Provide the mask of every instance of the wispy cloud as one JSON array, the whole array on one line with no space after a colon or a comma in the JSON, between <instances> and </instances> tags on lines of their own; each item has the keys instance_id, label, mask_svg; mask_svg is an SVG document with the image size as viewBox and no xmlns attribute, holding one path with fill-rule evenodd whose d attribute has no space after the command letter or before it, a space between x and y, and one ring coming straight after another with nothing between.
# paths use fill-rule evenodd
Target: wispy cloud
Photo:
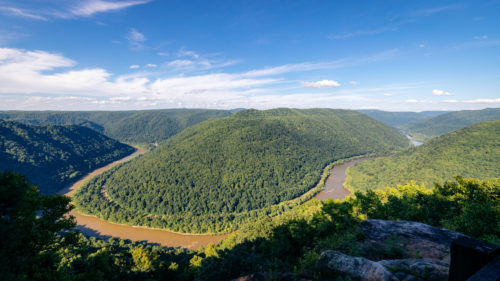
<instances>
[{"instance_id":1,"label":"wispy cloud","mask_svg":"<svg viewBox=\"0 0 500 281\"><path fill-rule=\"evenodd\" d=\"M16 6L0 6L0 13L8 16L19 17L34 20L41 20L45 21L51 18L59 18L66 19L84 17L90 17L96 14L123 10L127 8L152 2L152 0L104 1L106 0L81 0L77 1L56 1L52 3L48 3L46 8L23 8Z\"/></svg>"},{"instance_id":2,"label":"wispy cloud","mask_svg":"<svg viewBox=\"0 0 500 281\"><path fill-rule=\"evenodd\" d=\"M42 20L46 22L47 18L32 11L25 9L10 7L0 6L0 13L1 13L8 16L12 16L25 18L29 19Z\"/></svg>"},{"instance_id":3,"label":"wispy cloud","mask_svg":"<svg viewBox=\"0 0 500 281\"><path fill-rule=\"evenodd\" d=\"M436 14L441 12L463 8L465 6L462 4L454 4L452 5L442 6L429 8L417 10L415 13L415 14L423 16L428 16Z\"/></svg>"},{"instance_id":4,"label":"wispy cloud","mask_svg":"<svg viewBox=\"0 0 500 281\"><path fill-rule=\"evenodd\" d=\"M137 69L141 67L138 65L130 65L129 68L132 69Z\"/></svg>"},{"instance_id":5,"label":"wispy cloud","mask_svg":"<svg viewBox=\"0 0 500 281\"><path fill-rule=\"evenodd\" d=\"M131 28L127 36L127 39L134 49L139 49L143 47L143 42L147 41L146 40L146 38L144 34L138 31L134 28Z\"/></svg>"},{"instance_id":6,"label":"wispy cloud","mask_svg":"<svg viewBox=\"0 0 500 281\"><path fill-rule=\"evenodd\" d=\"M164 65L152 71L131 72L132 74L116 76L102 68L88 68L78 69L76 62L60 54L41 51L32 51L10 48L0 48L0 95L3 101L0 108L13 109L116 109L172 107L225 108L244 107L267 108L279 106L304 107L333 106L353 107L352 102L365 101L376 104L376 100L370 100L370 90L389 92L404 86L394 86L375 89L349 89L350 91L325 92L299 93L301 88L295 86L289 91L291 85L297 83L275 76L282 73L314 70L320 68L347 66L372 60L367 58L335 62L308 62L284 65L244 72L229 73L221 72L213 73L197 72L193 74L182 72L164 73ZM199 54L197 60L190 56L184 56L185 63L179 59L175 64L181 65L204 60L203 55ZM310 84L317 87L334 86L339 82L331 80L320 81ZM132 64L133 70L138 68Z\"/></svg>"},{"instance_id":7,"label":"wispy cloud","mask_svg":"<svg viewBox=\"0 0 500 281\"><path fill-rule=\"evenodd\" d=\"M319 80L321 81L311 82L301 82L301 83L304 87L315 88L332 88L341 86L341 84L339 82L331 80Z\"/></svg>"},{"instance_id":8,"label":"wispy cloud","mask_svg":"<svg viewBox=\"0 0 500 281\"><path fill-rule=\"evenodd\" d=\"M442 90L437 89L433 89L435 90L432 90L432 94L436 96L451 96L454 95L450 93Z\"/></svg>"},{"instance_id":9,"label":"wispy cloud","mask_svg":"<svg viewBox=\"0 0 500 281\"><path fill-rule=\"evenodd\" d=\"M351 32L340 34L333 34L328 36L329 39L336 40L347 39L355 37L364 36L374 35L381 34L387 32L395 31L398 29L394 27L395 28L384 28L368 30L359 30Z\"/></svg>"},{"instance_id":10,"label":"wispy cloud","mask_svg":"<svg viewBox=\"0 0 500 281\"><path fill-rule=\"evenodd\" d=\"M443 102L450 103L460 103L485 104L500 104L500 98L495 98L491 99L481 99L463 100L446 100Z\"/></svg>"},{"instance_id":11,"label":"wispy cloud","mask_svg":"<svg viewBox=\"0 0 500 281\"><path fill-rule=\"evenodd\" d=\"M91 0L85 1L78 1L78 4L70 9L71 14L78 16L88 17L98 13L102 13L107 12L121 10L133 6L145 4L150 2L153 0L146 0L124 1L113 1Z\"/></svg>"},{"instance_id":12,"label":"wispy cloud","mask_svg":"<svg viewBox=\"0 0 500 281\"><path fill-rule=\"evenodd\" d=\"M474 36L473 39L480 40L484 40L488 39L488 36L487 35L484 35L480 36Z\"/></svg>"}]
</instances>

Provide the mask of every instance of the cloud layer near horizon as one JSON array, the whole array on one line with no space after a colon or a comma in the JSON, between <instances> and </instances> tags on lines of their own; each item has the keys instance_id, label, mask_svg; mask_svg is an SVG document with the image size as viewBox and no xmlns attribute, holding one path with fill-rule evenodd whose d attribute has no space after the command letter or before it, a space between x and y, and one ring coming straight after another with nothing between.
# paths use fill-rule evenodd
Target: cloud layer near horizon
<instances>
[{"instance_id":1,"label":"cloud layer near horizon","mask_svg":"<svg viewBox=\"0 0 500 281\"><path fill-rule=\"evenodd\" d=\"M283 79L280 75L288 73L340 68L370 61L380 55L354 60L341 60L326 62L307 62L269 67L234 73L228 73L218 70L214 72L205 71L218 66L229 65L234 62L213 62L192 51L180 50L173 60L162 65L152 64L130 66L131 74L117 76L102 68L78 68L78 63L60 54L37 50L33 51L13 48L0 48L0 95L3 101L0 109L38 110L43 109L61 110L132 109L181 107L200 108L219 108L226 109L240 107L250 108L297 107L301 108L314 107L361 108L360 104L370 104L372 108L382 107L388 104L387 98L405 91L419 89L420 84L394 85L372 88L352 88L357 82L346 82L351 88L343 90L340 82L333 80L323 80L312 82L301 82ZM449 105L472 104L477 105L500 104L500 99L479 99L475 100L447 100L440 103ZM187 65L172 65L172 61L190 61L189 67L199 69L192 75L172 70L187 70ZM410 98L402 102L408 104L430 104L435 105L439 103ZM304 93L301 86L322 89ZM149 73L146 69L161 69L166 71ZM395 107L402 104L393 103ZM385 96L385 99L376 98Z\"/></svg>"}]
</instances>

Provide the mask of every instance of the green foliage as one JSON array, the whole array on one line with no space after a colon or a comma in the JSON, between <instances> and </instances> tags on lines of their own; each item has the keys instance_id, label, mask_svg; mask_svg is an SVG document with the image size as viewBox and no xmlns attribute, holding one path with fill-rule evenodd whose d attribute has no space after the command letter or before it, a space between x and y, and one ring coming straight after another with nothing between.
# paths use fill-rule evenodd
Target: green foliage
<instances>
[{"instance_id":1,"label":"green foliage","mask_svg":"<svg viewBox=\"0 0 500 281\"><path fill-rule=\"evenodd\" d=\"M395 237L387 240L387 252L373 253L370 248L362 247L363 236L358 229L363 218L371 218L418 221L442 227L448 227L476 237L496 241L500 241L500 178L482 180L457 178L455 182L448 182L430 189L412 183L394 188L356 193L346 201L310 201L274 218L262 216L256 221L250 222L220 244L195 251L168 248L129 240L88 238L80 234L57 237L56 232L73 225L70 219L66 224L58 224L63 214L70 210L66 197L39 197L35 188L26 184L20 176L9 174L0 174L0 200L1 221L0 274L4 280L65 280L69 281L100 280L228 280L257 272L293 272L293 278L304 277L316 280L340 280L338 276L330 276L315 267L320 254L324 250L334 249L351 255L382 259L400 257L404 248ZM43 224L34 213L34 209L42 209L44 214L51 214ZM41 198L58 198L63 201L46 200ZM45 207L37 207L42 201ZM39 235L40 231L47 233Z\"/></svg>"},{"instance_id":2,"label":"green foliage","mask_svg":"<svg viewBox=\"0 0 500 281\"><path fill-rule=\"evenodd\" d=\"M355 192L355 197L348 200L356 208L358 213L370 218L417 221L436 226L445 227L478 238L494 242L500 239L500 178L478 180L480 179L464 179L457 177L455 182L446 182L431 189L411 183L395 188L390 188L364 192Z\"/></svg>"},{"instance_id":3,"label":"green foliage","mask_svg":"<svg viewBox=\"0 0 500 281\"><path fill-rule=\"evenodd\" d=\"M53 196L40 196L37 188L28 184L23 177L17 174L0 172L0 275L3 280L46 280L52 277L57 278L54 250L68 246L72 240L72 235L68 235L57 244L58 238L57 232L73 227L75 223L72 217L61 217L72 209L69 198L57 195Z\"/></svg>"},{"instance_id":4,"label":"green foliage","mask_svg":"<svg viewBox=\"0 0 500 281\"><path fill-rule=\"evenodd\" d=\"M229 116L231 112L223 110L179 109L166 109L164 110L124 111L70 111L66 112L62 111L55 112L51 111L8 111L0 112L0 119L13 120L29 124L41 125L45 124L66 125L71 124L85 126L114 139L129 143L147 143L149 144L163 141L183 130L183 129L208 119Z\"/></svg>"},{"instance_id":5,"label":"green foliage","mask_svg":"<svg viewBox=\"0 0 500 281\"><path fill-rule=\"evenodd\" d=\"M496 120L500 119L500 108L488 108L481 110L467 110L451 112L433 117L418 120L401 127L405 129L415 140L424 142L430 139L480 122Z\"/></svg>"},{"instance_id":6,"label":"green foliage","mask_svg":"<svg viewBox=\"0 0 500 281\"><path fill-rule=\"evenodd\" d=\"M365 114L389 126L399 128L403 127L409 123L428 118L433 117L446 113L446 111L433 111L411 112L393 112L377 110L357 110L357 111Z\"/></svg>"},{"instance_id":7,"label":"green foliage","mask_svg":"<svg viewBox=\"0 0 500 281\"><path fill-rule=\"evenodd\" d=\"M297 198L315 186L325 166L337 160L365 154L381 154L408 147L409 141L397 131L354 111L321 109L307 110L276 109L267 111L245 110L224 118L209 120L189 128L168 140L152 152L119 167L92 180L75 194L76 204L80 210L117 222L165 228L185 232L217 232L234 230L236 225L252 218L280 211L279 203ZM110 202L99 198L101 188L104 184Z\"/></svg>"},{"instance_id":8,"label":"green foliage","mask_svg":"<svg viewBox=\"0 0 500 281\"><path fill-rule=\"evenodd\" d=\"M54 193L67 186L88 172L121 158L133 152L134 148L116 141L87 128L79 126L56 126L52 125L44 126L27 125L16 122L0 120L0 171L13 171L23 174L32 183L38 185L42 193Z\"/></svg>"},{"instance_id":9,"label":"green foliage","mask_svg":"<svg viewBox=\"0 0 500 281\"><path fill-rule=\"evenodd\" d=\"M466 177L486 178L500 176L500 120L476 124L436 138L422 145L397 154L393 156L368 160L347 169L345 185L349 190L364 190L377 189L389 186L394 186L403 182L415 181L419 183L424 183L427 187L432 187L434 183L442 183L443 179L454 178L457 174Z\"/></svg>"}]
</instances>

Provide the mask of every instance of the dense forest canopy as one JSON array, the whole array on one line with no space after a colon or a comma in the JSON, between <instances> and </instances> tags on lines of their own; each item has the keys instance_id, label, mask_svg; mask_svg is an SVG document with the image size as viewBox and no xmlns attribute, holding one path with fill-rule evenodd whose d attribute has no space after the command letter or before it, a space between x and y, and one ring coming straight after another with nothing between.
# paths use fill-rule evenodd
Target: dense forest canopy
<instances>
[{"instance_id":1,"label":"dense forest canopy","mask_svg":"<svg viewBox=\"0 0 500 281\"><path fill-rule=\"evenodd\" d=\"M410 220L447 228L494 243L500 243L500 178L482 180L457 178L431 189L424 188L413 183L383 190L360 192L342 202L312 200L280 216L271 218L264 216L252 221L218 245L213 245L194 251L175 249L126 240L89 238L77 233L65 231L75 225L72 220L64 215L71 209L68 198L60 196L40 196L34 187L27 184L19 175L0 173L0 276L5 280L59 280L70 281L93 280L176 280L180 281L205 280L229 280L257 272L292 272L295 280L302 276L310 280L340 280L341 276L335 273L321 271L316 266L320 254L326 250L336 250L349 255L360 256L374 260L403 258L404 245L399 247L389 240L384 241L388 247L384 249L374 249L363 244L363 236L358 227L362 219L373 219ZM36 216L36 210L43 210L42 215Z\"/></svg>"},{"instance_id":2,"label":"dense forest canopy","mask_svg":"<svg viewBox=\"0 0 500 281\"><path fill-rule=\"evenodd\" d=\"M373 118L382 122L383 123L392 127L400 128L405 125L411 122L437 116L446 113L446 111L433 111L411 112L395 112L376 110L371 110L367 109L365 110L357 110L357 111L365 114Z\"/></svg>"},{"instance_id":3,"label":"dense forest canopy","mask_svg":"<svg viewBox=\"0 0 500 281\"><path fill-rule=\"evenodd\" d=\"M399 183L414 180L431 188L436 182L440 184L443 178L452 178L458 174L468 177L486 178L500 176L500 119L476 124L435 138L422 145L397 154L393 156L365 161L348 169L345 185L352 190L363 190L376 189L388 186L394 186Z\"/></svg>"},{"instance_id":4,"label":"dense forest canopy","mask_svg":"<svg viewBox=\"0 0 500 281\"><path fill-rule=\"evenodd\" d=\"M133 152L134 148L116 141L85 127L72 125L65 126L49 125L41 126L24 124L17 122L0 120L0 171L12 171L24 174L32 184L36 184L43 193L54 193L70 184L86 173L123 157Z\"/></svg>"},{"instance_id":5,"label":"dense forest canopy","mask_svg":"<svg viewBox=\"0 0 500 281\"><path fill-rule=\"evenodd\" d=\"M190 126L211 118L223 117L231 114L231 111L219 110L189 109L164 109L162 110L122 111L9 111L0 112L0 119L13 120L29 124L34 124L38 125L45 124L65 125L70 124L85 126L95 130L119 141L133 143L151 143L160 142L165 140Z\"/></svg>"},{"instance_id":6,"label":"dense forest canopy","mask_svg":"<svg viewBox=\"0 0 500 281\"><path fill-rule=\"evenodd\" d=\"M434 137L442 135L462 128L471 125L485 121L500 120L500 108L489 108L481 110L467 110L451 112L436 116L415 121L401 127L408 132L416 140L424 142Z\"/></svg>"},{"instance_id":7,"label":"dense forest canopy","mask_svg":"<svg viewBox=\"0 0 500 281\"><path fill-rule=\"evenodd\" d=\"M209 120L189 128L170 139L153 151L91 181L75 194L77 206L84 211L121 222L144 223L137 218L148 216L148 220L163 220L171 225L191 225L190 231L202 231L195 225L204 224L202 216L219 216L223 224L235 218L231 215L269 207L297 197L312 188L319 179L322 169L333 161L366 154L383 154L409 147L409 141L399 132L365 115L348 110L314 109L309 110L276 109L264 111L252 110L240 111L229 117ZM110 203L98 199L103 185ZM221 230L209 224L209 230Z\"/></svg>"}]
</instances>

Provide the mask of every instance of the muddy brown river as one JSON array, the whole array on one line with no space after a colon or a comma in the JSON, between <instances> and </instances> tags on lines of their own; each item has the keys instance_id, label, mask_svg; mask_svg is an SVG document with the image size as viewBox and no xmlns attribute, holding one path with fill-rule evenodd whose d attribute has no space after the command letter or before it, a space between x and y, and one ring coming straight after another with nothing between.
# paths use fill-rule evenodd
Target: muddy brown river
<instances>
[{"instance_id":1,"label":"muddy brown river","mask_svg":"<svg viewBox=\"0 0 500 281\"><path fill-rule=\"evenodd\" d=\"M174 247L181 247L189 249L195 249L206 246L209 244L215 244L228 236L228 234L220 235L207 235L187 234L177 233L159 229L155 229L117 224L105 221L93 216L83 214L75 210L70 213L75 217L78 226L74 227L79 230L84 234L88 236L101 237L117 237L123 239L129 239L135 241L146 241L150 243L157 243L165 246ZM70 196L87 180L104 172L119 164L127 161L146 152L144 149L138 149L135 153L109 164L90 173L70 187L60 191L59 194Z\"/></svg>"},{"instance_id":2,"label":"muddy brown river","mask_svg":"<svg viewBox=\"0 0 500 281\"><path fill-rule=\"evenodd\" d=\"M358 159L352 160L340 165L335 166L330 170L330 174L326 180L324 190L317 194L314 198L321 201L329 199L336 199L341 200L350 195L350 191L344 188L343 184L346 178L346 172L347 168L353 166L358 163L371 158L362 158Z\"/></svg>"},{"instance_id":3,"label":"muddy brown river","mask_svg":"<svg viewBox=\"0 0 500 281\"><path fill-rule=\"evenodd\" d=\"M75 218L78 224L75 228L79 230L84 234L88 236L101 237L117 237L123 239L129 239L135 241L146 241L150 243L157 243L165 246L174 247L181 247L189 249L195 249L217 243L228 236L230 234L216 235L205 235L176 233L165 230L131 226L113 223L102 220L94 216L82 214L74 209L71 213ZM325 183L325 189L315 196L315 199L321 200L334 199L342 199L351 193L343 187L343 183L346 177L345 173L347 168L367 159L368 158L361 158L333 167ZM71 186L60 191L59 194L70 196L87 180L104 172L119 164L127 161L139 155L143 154L148 150L139 149L130 155L96 170L88 174L80 180Z\"/></svg>"}]
</instances>

